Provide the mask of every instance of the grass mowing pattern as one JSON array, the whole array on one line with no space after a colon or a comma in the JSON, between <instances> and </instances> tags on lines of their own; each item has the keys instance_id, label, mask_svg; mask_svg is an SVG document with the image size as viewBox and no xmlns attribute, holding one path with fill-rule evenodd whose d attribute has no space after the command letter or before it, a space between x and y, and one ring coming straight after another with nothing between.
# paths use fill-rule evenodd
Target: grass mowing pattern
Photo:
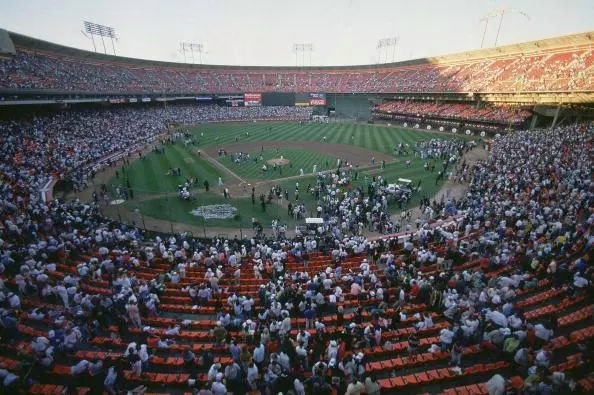
<instances>
[{"instance_id":1,"label":"grass mowing pattern","mask_svg":"<svg viewBox=\"0 0 594 395\"><path fill-rule=\"evenodd\" d=\"M245 152L250 154L250 161L237 164L232 162L230 155L217 158L222 164L244 179L249 180L270 180L299 175L301 167L305 174L313 172L313 166L317 163L317 171L327 170L335 167L337 159L333 156L323 154L302 149L288 148L279 148L278 150L274 149L261 151ZM281 156L290 161L290 164L283 166L281 170L278 166L275 172L272 165L268 165L268 171L264 172L261 167L270 159L280 158ZM257 158L262 154L263 160L254 162L252 158ZM327 162L330 167L325 167Z\"/></svg>"},{"instance_id":2,"label":"grass mowing pattern","mask_svg":"<svg viewBox=\"0 0 594 395\"><path fill-rule=\"evenodd\" d=\"M451 135L423 130L415 130L396 127L390 127L375 125L349 123L321 124L304 125L293 122L272 122L270 123L244 123L206 124L189 127L200 141L200 146L208 146L223 147L227 145L236 143L235 139L237 136L239 142L276 141L313 141L322 142L325 135L327 138L327 142L357 146L384 153L392 154L393 148L401 142L414 146L415 141L436 138L445 139L454 138L471 139L463 135Z\"/></svg>"},{"instance_id":3,"label":"grass mowing pattern","mask_svg":"<svg viewBox=\"0 0 594 395\"><path fill-rule=\"evenodd\" d=\"M454 138L471 139L472 137L366 124L341 124L303 125L293 122L274 122L270 123L232 123L196 125L188 128L199 142L199 148L210 147L225 148L225 145L245 142L278 141L280 146L282 141L313 141L322 143L326 135L326 142L357 146L389 154L393 154L393 148L400 143L409 144L412 149L417 141L434 138L447 139ZM172 192L189 177L197 177L199 189L206 178L213 189L220 175L225 181L236 182L209 162L199 157L193 147L178 143L165 146L165 154L149 153L145 159L133 162L124 175L120 169L120 178L112 177L108 186L126 185L124 181L127 176L136 195ZM196 201L184 201L174 198L157 198L140 202L131 201L126 203L130 208L138 208L147 216L200 226L238 227L240 222L249 227L253 216L268 225L275 216L290 224L295 223L289 217L286 209L275 204L267 205L267 213L262 213L258 200L253 206L250 198L234 198L230 203L239 210L241 218L222 220L206 220L194 216L189 212L201 205L228 202L217 194L198 192ZM424 172L424 161L411 155L395 158L395 162L387 164L386 168L363 171L352 185L366 188L372 177L381 175L391 183L401 177L411 179L416 183L421 180L421 193L413 197L411 207L417 204L422 195L433 196L442 185L435 185L436 173ZM276 157L282 155L287 157L298 154L292 169L284 167L282 178L297 174L302 166L306 174L311 172L314 163L324 161L327 156L332 167L336 162L335 158L320 153L290 148L282 148L278 155L272 150L265 150L265 156ZM295 204L295 182L300 181L300 202L304 203L310 213L315 213L316 202L314 196L306 193L307 184L315 185L315 177L305 176L296 180L281 181L277 184L289 191L289 200ZM267 180L281 178L279 172L264 174L261 170L261 162L256 165L233 165L229 158L218 158L220 162L243 178ZM166 176L167 169L180 166L182 173L180 177ZM398 207L392 205L391 212L399 212ZM406 159L411 161L410 168L405 165ZM185 158L193 159L190 164Z\"/></svg>"},{"instance_id":4,"label":"grass mowing pattern","mask_svg":"<svg viewBox=\"0 0 594 395\"><path fill-rule=\"evenodd\" d=\"M225 181L228 177L222 170L216 168L213 164L197 155L191 146L186 147L182 144L178 143L174 145L165 145L165 154L151 152L142 159L134 161L131 165L126 168L125 172L119 171L119 178L112 177L109 182L109 188L126 185L125 178L129 180L135 194L142 195L177 191L177 186L184 183L189 178L196 178L198 182L197 188L204 188L203 183L206 178L214 188L219 176ZM169 168L181 168L181 176L175 176L167 175Z\"/></svg>"}]
</instances>

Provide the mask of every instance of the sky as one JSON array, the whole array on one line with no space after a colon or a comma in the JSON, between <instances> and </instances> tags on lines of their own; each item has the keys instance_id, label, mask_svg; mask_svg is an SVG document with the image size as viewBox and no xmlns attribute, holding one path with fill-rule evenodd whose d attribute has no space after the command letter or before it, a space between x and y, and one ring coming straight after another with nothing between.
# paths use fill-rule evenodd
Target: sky
<instances>
[{"instance_id":1,"label":"sky","mask_svg":"<svg viewBox=\"0 0 594 395\"><path fill-rule=\"evenodd\" d=\"M421 58L480 48L485 26L480 20L494 10L506 9L497 45L502 45L594 30L594 0L408 0L184 0L2 0L0 7L0 28L65 45L93 51L92 41L82 34L82 20L114 27L119 38L115 45L117 55L147 59L182 62L185 58L179 50L179 42L201 43L204 47L203 62L213 64L289 66L301 65L326 66L367 64ZM484 47L493 47L500 18L496 17L488 21ZM398 50L377 51L377 43L381 38L399 37ZM312 43L313 53L296 59L292 44ZM101 41L96 39L97 49L103 51ZM192 62L188 52L185 61Z\"/></svg>"}]
</instances>

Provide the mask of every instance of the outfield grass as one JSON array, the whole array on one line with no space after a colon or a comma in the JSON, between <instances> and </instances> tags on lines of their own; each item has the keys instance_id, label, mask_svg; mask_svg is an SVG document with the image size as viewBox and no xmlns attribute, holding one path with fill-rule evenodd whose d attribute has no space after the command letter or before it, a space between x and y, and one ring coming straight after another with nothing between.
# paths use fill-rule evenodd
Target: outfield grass
<instances>
[{"instance_id":1,"label":"outfield grass","mask_svg":"<svg viewBox=\"0 0 594 395\"><path fill-rule=\"evenodd\" d=\"M397 127L391 127L376 125L349 123L321 124L304 125L294 122L272 122L268 123L239 123L207 124L188 127L200 141L200 146L208 146L223 147L230 144L234 144L236 136L239 142L276 141L323 141L324 135L329 143L352 145L383 153L392 154L393 148L401 142L413 146L416 141L434 138L447 139L453 138L468 139L466 135L453 135L423 130L415 130Z\"/></svg>"},{"instance_id":2,"label":"outfield grass","mask_svg":"<svg viewBox=\"0 0 594 395\"><path fill-rule=\"evenodd\" d=\"M317 170L320 171L329 169L336 165L336 157L302 149L288 148L278 148L261 151L243 152L250 155L250 161L238 164L232 162L230 155L216 158L226 167L242 178L248 180L270 180L299 175L302 168L305 174L313 172L313 166L317 164ZM268 172L263 172L262 167L268 160L280 158L280 157L289 160L289 164L273 170L273 166L268 165ZM251 158L258 158L262 155L262 160L255 161ZM330 167L325 167L327 162Z\"/></svg>"},{"instance_id":3,"label":"outfield grass","mask_svg":"<svg viewBox=\"0 0 594 395\"><path fill-rule=\"evenodd\" d=\"M203 183L207 178L211 187L215 186L219 176L225 181L228 177L225 173L206 160L197 155L191 146L186 147L180 143L164 145L165 153L159 153L151 152L142 159L135 161L123 169L119 169L119 177L112 177L109 182L109 186L112 190L117 186L126 186L128 179L135 195L152 194L177 191L177 186L184 183L189 178L197 178L197 188L204 188ZM181 176L175 176L167 175L168 170L172 168L181 168Z\"/></svg>"}]
</instances>

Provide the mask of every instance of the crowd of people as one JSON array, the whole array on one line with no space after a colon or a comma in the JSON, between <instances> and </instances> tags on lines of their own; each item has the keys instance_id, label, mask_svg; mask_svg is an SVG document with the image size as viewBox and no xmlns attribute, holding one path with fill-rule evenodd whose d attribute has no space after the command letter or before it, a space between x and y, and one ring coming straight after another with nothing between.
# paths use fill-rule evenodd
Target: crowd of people
<instances>
[{"instance_id":1,"label":"crowd of people","mask_svg":"<svg viewBox=\"0 0 594 395\"><path fill-rule=\"evenodd\" d=\"M532 114L530 110L522 107L516 107L509 105L487 105L479 108L473 103L437 103L434 101L388 101L377 106L374 110L374 116L378 119L407 119L415 121L430 122L435 119L443 119L476 122L489 122L494 123L520 125L528 119Z\"/></svg>"},{"instance_id":2,"label":"crowd of people","mask_svg":"<svg viewBox=\"0 0 594 395\"><path fill-rule=\"evenodd\" d=\"M51 171L68 174L76 185L84 185L83 166L156 136L164 128L161 108L59 114L29 122L2 122L0 209L3 215L0 236L0 389L11 394L38 384L61 383L69 393L78 386L89 387L91 393L117 394L157 380L169 357L182 355L172 382L159 383L206 395L259 391L264 394L293 393L379 394L382 390L372 351L402 352L408 362L427 352L448 356L453 374L462 374L477 347L492 361L508 360L515 375L522 378L521 392L530 393L569 392L576 389L576 380L592 371L592 339L579 339L575 345L581 354L577 369L567 373L557 368L564 359L553 341L559 330L557 316L531 318L514 298L544 285L568 297L571 303L591 302L594 187L591 181L593 130L577 125L507 135L494 139L488 160L458 167L469 181L468 193L458 201L431 202L425 197L421 205L430 206L434 214L407 228L405 236L371 240L360 235L364 225L383 232L398 230L388 211L384 180L374 179L366 190L359 188L345 191L336 186L354 173L344 169L320 175L317 187L322 223L314 230L289 239L278 233L276 239L199 239L185 235L150 235L138 229L102 218L94 202L43 201L36 190ZM204 121L242 114L258 118L269 110L257 108L172 107L170 117L179 123ZM446 171L451 155L460 156L465 145L429 142L417 147L425 155L443 158ZM504 394L510 370L496 372L487 385L491 394ZM206 334L194 337L192 329L210 322L211 315L217 317ZM214 347L195 348L196 339L212 339ZM92 350L122 347L123 352L98 355ZM403 372L394 364L385 377L398 377ZM425 334L436 329L440 335L424 344ZM458 214L454 221L448 209L455 204ZM405 324L414 328L403 337ZM25 150L17 161L17 149ZM179 309L190 316L178 317Z\"/></svg>"},{"instance_id":3,"label":"crowd of people","mask_svg":"<svg viewBox=\"0 0 594 395\"><path fill-rule=\"evenodd\" d=\"M143 107L119 107L102 110L66 111L20 120L12 120L0 121L0 149L4 157L2 165L5 177L36 194L52 176L71 183L77 191L88 185L88 176L99 170L102 166L108 165L113 154L135 153L141 145L145 145L154 141L165 131L166 123L191 124L228 120L308 119L312 109L285 106L273 107L224 107L213 105L179 105L166 108L149 106Z\"/></svg>"},{"instance_id":4,"label":"crowd of people","mask_svg":"<svg viewBox=\"0 0 594 395\"><path fill-rule=\"evenodd\" d=\"M459 159L463 154L467 152L477 144L472 141L468 141L453 139L428 139L419 141L416 144L416 150L415 155L418 154L421 159L442 159L453 163Z\"/></svg>"},{"instance_id":5,"label":"crowd of people","mask_svg":"<svg viewBox=\"0 0 594 395\"><path fill-rule=\"evenodd\" d=\"M69 91L162 93L206 92L212 94L254 92L296 92L360 93L431 92L501 92L566 90L586 90L592 88L588 72L594 61L591 48L569 48L548 51L528 52L520 54L504 54L500 57L490 57L446 64L424 63L404 66L396 65L379 70L366 68L303 70L276 70L256 71L241 69L200 68L150 64L132 65L126 62L35 51L19 48L15 55L0 58L0 85L7 88L54 89Z\"/></svg>"}]
</instances>

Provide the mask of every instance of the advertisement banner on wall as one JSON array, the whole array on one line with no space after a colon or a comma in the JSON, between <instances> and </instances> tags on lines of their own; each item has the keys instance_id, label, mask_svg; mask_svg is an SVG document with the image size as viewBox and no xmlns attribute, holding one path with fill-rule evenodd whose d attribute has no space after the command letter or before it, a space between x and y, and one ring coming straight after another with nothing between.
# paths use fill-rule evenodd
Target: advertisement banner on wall
<instances>
[{"instance_id":1,"label":"advertisement banner on wall","mask_svg":"<svg viewBox=\"0 0 594 395\"><path fill-rule=\"evenodd\" d=\"M309 102L311 106L325 106L327 105L326 94L324 93L310 93L309 96Z\"/></svg>"},{"instance_id":2,"label":"advertisement banner on wall","mask_svg":"<svg viewBox=\"0 0 594 395\"><path fill-rule=\"evenodd\" d=\"M245 93L244 96L244 105L247 106L261 106L262 100L262 94L260 93Z\"/></svg>"}]
</instances>

